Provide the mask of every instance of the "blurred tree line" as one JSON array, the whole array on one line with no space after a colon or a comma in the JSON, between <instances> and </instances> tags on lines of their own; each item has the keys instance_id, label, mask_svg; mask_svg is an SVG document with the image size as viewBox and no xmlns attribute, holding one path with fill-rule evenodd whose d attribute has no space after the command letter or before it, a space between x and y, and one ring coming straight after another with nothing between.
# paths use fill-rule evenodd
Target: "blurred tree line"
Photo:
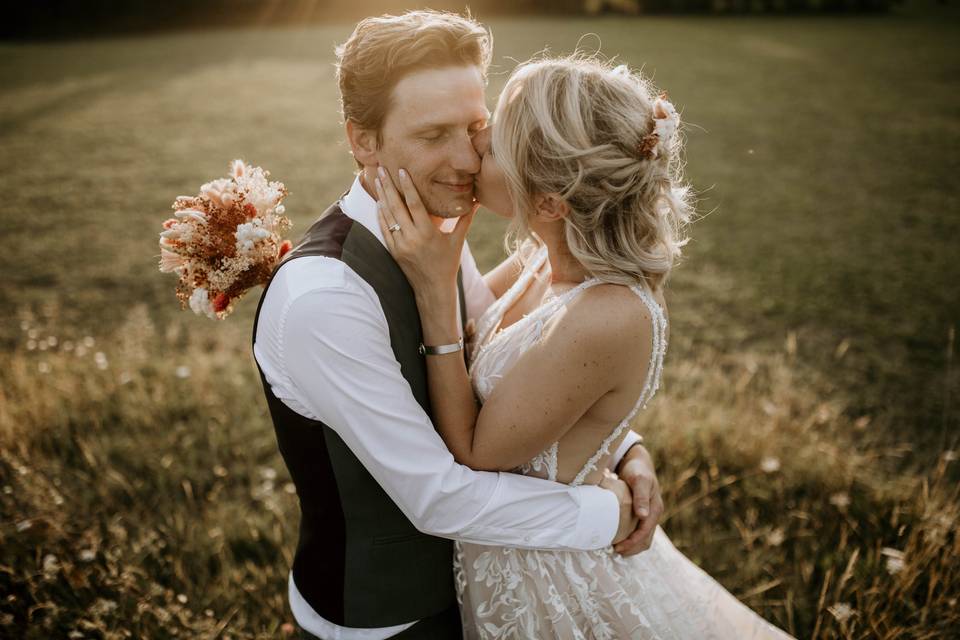
<instances>
[{"instance_id":1,"label":"blurred tree line","mask_svg":"<svg viewBox=\"0 0 960 640\"><path fill-rule=\"evenodd\" d=\"M260 24L285 24L358 20L364 16L398 12L422 6L451 11L464 11L467 6L480 19L497 15L599 15L612 13L632 15L663 13L730 13L873 12L886 11L895 0L470 0L437 0L428 3L400 0L32 0L9 3L0 22L0 37L7 39L76 37L112 33L157 31L198 26L234 26Z\"/></svg>"}]
</instances>

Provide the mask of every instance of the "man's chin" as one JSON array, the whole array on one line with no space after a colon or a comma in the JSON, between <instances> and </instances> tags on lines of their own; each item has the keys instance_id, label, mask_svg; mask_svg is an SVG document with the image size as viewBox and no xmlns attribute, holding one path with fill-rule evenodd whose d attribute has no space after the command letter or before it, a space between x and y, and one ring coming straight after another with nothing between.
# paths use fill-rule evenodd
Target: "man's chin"
<instances>
[{"instance_id":1,"label":"man's chin","mask_svg":"<svg viewBox=\"0 0 960 640\"><path fill-rule=\"evenodd\" d=\"M428 203L428 210L432 215L442 218L456 218L461 217L470 213L474 205L473 193L459 197L451 198L444 198L433 203Z\"/></svg>"}]
</instances>

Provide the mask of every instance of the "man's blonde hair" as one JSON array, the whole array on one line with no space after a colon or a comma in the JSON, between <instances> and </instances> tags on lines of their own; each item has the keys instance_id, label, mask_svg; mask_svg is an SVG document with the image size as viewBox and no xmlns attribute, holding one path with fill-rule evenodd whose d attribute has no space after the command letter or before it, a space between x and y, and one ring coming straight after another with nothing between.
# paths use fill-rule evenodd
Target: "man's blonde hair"
<instances>
[{"instance_id":1,"label":"man's blonde hair","mask_svg":"<svg viewBox=\"0 0 960 640\"><path fill-rule=\"evenodd\" d=\"M469 65L478 67L485 79L492 53L492 36L488 30L469 16L430 10L417 10L398 15L385 15L367 18L358 23L348 40L336 48L338 81L343 119L352 121L359 127L377 132L377 144L382 144L381 128L391 104L391 94L394 87L404 76L414 71Z\"/></svg>"},{"instance_id":2,"label":"man's blonde hair","mask_svg":"<svg viewBox=\"0 0 960 640\"><path fill-rule=\"evenodd\" d=\"M606 282L632 284L643 281L655 290L665 282L685 241L684 229L693 214L692 191L683 183L680 135L674 135L654 158L643 146L654 129L654 106L658 93L647 79L621 65L617 67L594 57L574 56L558 59L542 59L525 63L514 71L500 96L491 143L516 211L507 238L508 250L524 253L533 236L527 222L538 194L558 193L571 209L565 220L565 237L570 253L593 275Z\"/></svg>"}]
</instances>

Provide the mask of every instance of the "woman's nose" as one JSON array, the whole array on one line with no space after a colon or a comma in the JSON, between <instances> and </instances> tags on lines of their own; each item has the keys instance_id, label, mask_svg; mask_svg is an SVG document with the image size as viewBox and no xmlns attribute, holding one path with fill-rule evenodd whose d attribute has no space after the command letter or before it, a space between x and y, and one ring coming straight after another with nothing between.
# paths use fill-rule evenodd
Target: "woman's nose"
<instances>
[{"instance_id":1,"label":"woman's nose","mask_svg":"<svg viewBox=\"0 0 960 640\"><path fill-rule=\"evenodd\" d=\"M483 156L488 152L490 145L490 128L486 127L474 135L472 139L473 141L473 145L478 155Z\"/></svg>"}]
</instances>

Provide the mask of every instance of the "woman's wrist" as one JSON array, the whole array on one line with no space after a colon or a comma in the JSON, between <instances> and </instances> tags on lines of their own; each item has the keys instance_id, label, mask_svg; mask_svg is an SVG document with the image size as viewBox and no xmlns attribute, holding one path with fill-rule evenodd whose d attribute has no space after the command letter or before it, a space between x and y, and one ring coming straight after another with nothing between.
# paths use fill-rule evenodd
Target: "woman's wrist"
<instances>
[{"instance_id":1,"label":"woman's wrist","mask_svg":"<svg viewBox=\"0 0 960 640\"><path fill-rule=\"evenodd\" d=\"M458 299L456 289L451 292L444 292L432 291L423 295L417 295L416 299L421 320L423 335L423 343L428 346L433 346L456 343L461 337L457 316Z\"/></svg>"},{"instance_id":2,"label":"woman's wrist","mask_svg":"<svg viewBox=\"0 0 960 640\"><path fill-rule=\"evenodd\" d=\"M427 316L435 316L447 314L450 312L456 313L456 308L458 304L458 293L455 283L452 287L441 289L437 287L426 288L419 290L415 290L415 298L418 309L422 317Z\"/></svg>"},{"instance_id":3,"label":"woman's wrist","mask_svg":"<svg viewBox=\"0 0 960 640\"><path fill-rule=\"evenodd\" d=\"M458 342L461 338L460 332L455 319L452 321L439 320L422 322L423 336L423 344L427 346L437 346L453 344Z\"/></svg>"}]
</instances>

